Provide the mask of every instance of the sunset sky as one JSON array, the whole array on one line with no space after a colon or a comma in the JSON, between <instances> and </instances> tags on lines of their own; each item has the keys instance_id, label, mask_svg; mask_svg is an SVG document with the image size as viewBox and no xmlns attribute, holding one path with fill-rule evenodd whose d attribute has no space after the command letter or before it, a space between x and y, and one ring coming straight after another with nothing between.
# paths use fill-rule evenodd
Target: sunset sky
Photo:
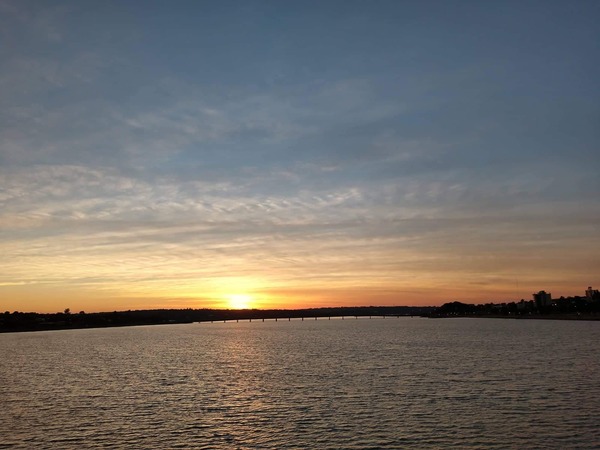
<instances>
[{"instance_id":1,"label":"sunset sky","mask_svg":"<svg viewBox=\"0 0 600 450\"><path fill-rule=\"evenodd\" d=\"M475 302L518 300L542 289L559 295L582 295L587 285L600 286L600 2L596 1L64 1L0 0L0 310L47 312L193 307L301 307L354 305L437 305L452 300Z\"/></svg>"}]
</instances>

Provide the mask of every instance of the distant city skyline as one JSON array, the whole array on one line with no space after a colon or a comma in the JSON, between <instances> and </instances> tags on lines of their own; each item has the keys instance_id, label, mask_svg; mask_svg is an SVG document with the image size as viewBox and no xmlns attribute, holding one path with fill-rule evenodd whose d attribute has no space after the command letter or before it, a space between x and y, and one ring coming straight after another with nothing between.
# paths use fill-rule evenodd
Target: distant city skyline
<instances>
[{"instance_id":1,"label":"distant city skyline","mask_svg":"<svg viewBox=\"0 0 600 450\"><path fill-rule=\"evenodd\" d=\"M223 307L289 308L371 305L438 305L453 300L473 302L528 299L542 289L555 297L584 294L586 287L599 285L600 265L600 2L342 1L313 2L227 1L0 1L0 310L41 312Z\"/></svg>"}]
</instances>

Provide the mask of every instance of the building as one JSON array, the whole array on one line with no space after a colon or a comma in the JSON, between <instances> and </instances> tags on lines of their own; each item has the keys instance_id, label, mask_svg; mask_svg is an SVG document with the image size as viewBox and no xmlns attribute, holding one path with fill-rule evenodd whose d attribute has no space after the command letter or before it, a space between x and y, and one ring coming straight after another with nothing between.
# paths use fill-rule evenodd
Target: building
<instances>
[{"instance_id":1,"label":"building","mask_svg":"<svg viewBox=\"0 0 600 450\"><path fill-rule=\"evenodd\" d=\"M543 290L533 294L533 300L538 308L542 307L551 306L552 304L552 300L551 293L547 293Z\"/></svg>"},{"instance_id":2,"label":"building","mask_svg":"<svg viewBox=\"0 0 600 450\"><path fill-rule=\"evenodd\" d=\"M533 301L527 301L523 299L522 299L516 304L518 312L523 312L532 311L535 309L535 305Z\"/></svg>"},{"instance_id":3,"label":"building","mask_svg":"<svg viewBox=\"0 0 600 450\"><path fill-rule=\"evenodd\" d=\"M594 289L590 286L587 287L589 288L585 291L587 300L591 302L592 301L600 301L600 292L598 289Z\"/></svg>"}]
</instances>

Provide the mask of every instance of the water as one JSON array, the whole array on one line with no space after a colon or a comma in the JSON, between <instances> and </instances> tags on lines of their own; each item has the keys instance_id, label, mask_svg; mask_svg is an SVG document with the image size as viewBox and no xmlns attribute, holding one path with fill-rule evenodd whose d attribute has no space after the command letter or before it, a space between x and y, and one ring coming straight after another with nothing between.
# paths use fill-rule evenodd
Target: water
<instances>
[{"instance_id":1,"label":"water","mask_svg":"<svg viewBox=\"0 0 600 450\"><path fill-rule=\"evenodd\" d=\"M470 319L420 319L402 318L201 324L6 334L0 336L0 448L252 448L375 448L530 448L600 448L598 413L600 406L600 322Z\"/></svg>"}]
</instances>

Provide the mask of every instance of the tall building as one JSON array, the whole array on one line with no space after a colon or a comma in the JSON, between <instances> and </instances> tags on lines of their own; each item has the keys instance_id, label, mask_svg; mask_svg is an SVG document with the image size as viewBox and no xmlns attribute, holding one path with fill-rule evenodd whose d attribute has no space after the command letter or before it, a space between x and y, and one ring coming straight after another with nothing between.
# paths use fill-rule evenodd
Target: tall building
<instances>
[{"instance_id":1,"label":"tall building","mask_svg":"<svg viewBox=\"0 0 600 450\"><path fill-rule=\"evenodd\" d=\"M593 289L590 285L586 291L586 297L588 301L600 301L600 291L597 289Z\"/></svg>"},{"instance_id":2,"label":"tall building","mask_svg":"<svg viewBox=\"0 0 600 450\"><path fill-rule=\"evenodd\" d=\"M552 302L552 300L551 293L547 293L543 290L533 294L533 299L537 307L540 307L551 306Z\"/></svg>"}]
</instances>

